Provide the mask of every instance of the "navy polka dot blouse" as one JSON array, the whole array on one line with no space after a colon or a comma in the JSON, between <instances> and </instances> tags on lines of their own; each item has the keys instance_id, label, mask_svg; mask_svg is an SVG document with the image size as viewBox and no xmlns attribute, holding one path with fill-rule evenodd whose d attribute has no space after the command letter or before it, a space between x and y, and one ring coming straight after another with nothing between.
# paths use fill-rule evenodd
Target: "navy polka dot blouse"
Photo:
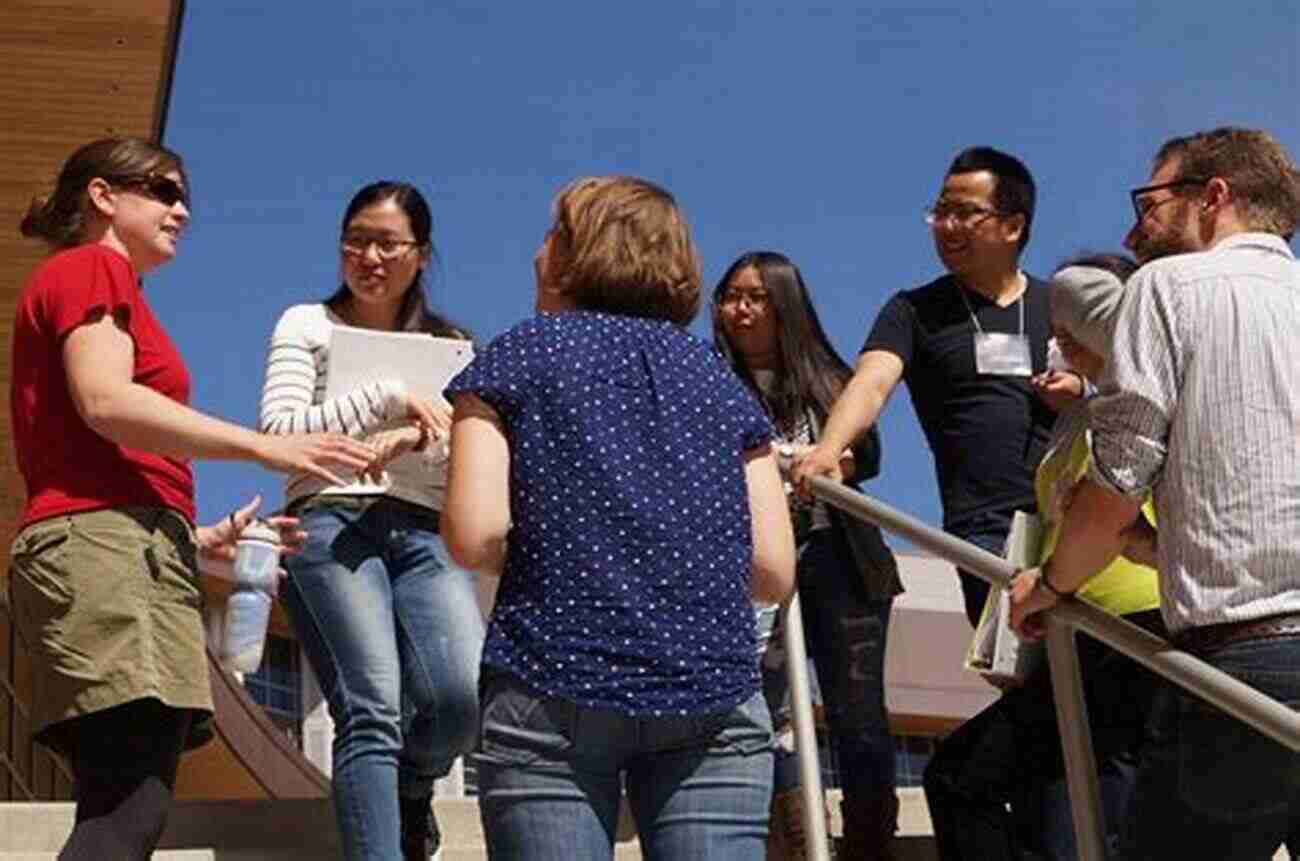
<instances>
[{"instance_id":1,"label":"navy polka dot blouse","mask_svg":"<svg viewBox=\"0 0 1300 861\"><path fill-rule=\"evenodd\" d=\"M510 673L545 694L634 716L692 715L728 710L758 689L749 580L752 550L742 452L770 441L771 425L756 401L708 345L669 322L590 312L539 314L498 337L447 387L447 396L472 392L494 407L503 419L511 453L510 482L511 527L505 568L484 650L484 666Z\"/></svg>"}]
</instances>

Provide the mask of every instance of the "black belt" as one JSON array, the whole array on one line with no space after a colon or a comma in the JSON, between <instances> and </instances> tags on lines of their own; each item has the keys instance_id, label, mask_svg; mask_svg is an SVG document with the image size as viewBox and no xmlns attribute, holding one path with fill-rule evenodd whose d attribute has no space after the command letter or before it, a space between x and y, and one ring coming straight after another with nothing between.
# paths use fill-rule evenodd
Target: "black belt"
<instances>
[{"instance_id":1,"label":"black belt","mask_svg":"<svg viewBox=\"0 0 1300 861\"><path fill-rule=\"evenodd\" d=\"M402 512L408 515L425 521L430 531L440 532L440 511L399 498L377 494L316 494L311 496L300 498L289 505L285 512L288 516L301 517L312 509L336 507L356 512L362 512L376 505L382 505Z\"/></svg>"}]
</instances>

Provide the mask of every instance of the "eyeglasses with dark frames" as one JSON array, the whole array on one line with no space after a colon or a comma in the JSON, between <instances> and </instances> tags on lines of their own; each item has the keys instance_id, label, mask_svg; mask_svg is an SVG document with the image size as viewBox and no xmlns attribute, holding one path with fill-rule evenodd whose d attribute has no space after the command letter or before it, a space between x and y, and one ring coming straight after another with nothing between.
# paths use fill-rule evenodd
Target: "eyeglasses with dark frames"
<instances>
[{"instance_id":1,"label":"eyeglasses with dark frames","mask_svg":"<svg viewBox=\"0 0 1300 861\"><path fill-rule=\"evenodd\" d=\"M1137 223L1141 223L1157 206L1175 197L1168 198L1144 206L1142 200L1144 196L1157 191L1175 189L1192 186L1202 186L1208 183L1208 179L1196 177L1184 177L1163 183L1135 188L1129 192Z\"/></svg>"},{"instance_id":2,"label":"eyeglasses with dark frames","mask_svg":"<svg viewBox=\"0 0 1300 861\"><path fill-rule=\"evenodd\" d=\"M174 207L179 201L189 210L190 204L188 193L180 183L166 176L150 174L143 176L110 177L109 182L113 185L134 191L159 202L168 207Z\"/></svg>"},{"instance_id":3,"label":"eyeglasses with dark frames","mask_svg":"<svg viewBox=\"0 0 1300 861\"><path fill-rule=\"evenodd\" d=\"M750 290L727 288L720 296L718 304L724 307L738 307L743 303L756 310L764 309L770 304L771 298L769 293L766 289Z\"/></svg>"},{"instance_id":4,"label":"eyeglasses with dark frames","mask_svg":"<svg viewBox=\"0 0 1300 861\"><path fill-rule=\"evenodd\" d=\"M932 227L948 222L967 229L974 227L987 218L1000 215L997 210L970 204L945 204L939 203L922 210L925 223Z\"/></svg>"},{"instance_id":5,"label":"eyeglasses with dark frames","mask_svg":"<svg viewBox=\"0 0 1300 861\"><path fill-rule=\"evenodd\" d=\"M406 240L382 236L376 236L357 233L346 233L341 238L340 245L342 253L352 258L361 258L374 246L380 259L386 261L397 259L414 248L419 247L421 243L415 240Z\"/></svg>"}]
</instances>

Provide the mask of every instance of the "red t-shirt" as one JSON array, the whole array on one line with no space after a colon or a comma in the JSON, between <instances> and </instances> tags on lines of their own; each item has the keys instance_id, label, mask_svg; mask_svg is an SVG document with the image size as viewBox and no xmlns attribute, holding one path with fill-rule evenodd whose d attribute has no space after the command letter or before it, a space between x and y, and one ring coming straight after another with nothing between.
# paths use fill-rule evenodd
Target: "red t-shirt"
<instances>
[{"instance_id":1,"label":"red t-shirt","mask_svg":"<svg viewBox=\"0 0 1300 861\"><path fill-rule=\"evenodd\" d=\"M130 259L100 244L88 244L54 254L32 274L18 301L15 320L11 369L11 419L18 466L24 478L28 495L20 527L60 514L124 506L165 506L177 510L192 522L195 516L193 475L188 461L121 446L100 436L86 424L77 411L69 391L63 359L64 338L74 329L108 312L123 322L135 345L133 380L185 405L190 399L190 378L182 358L148 306Z\"/></svg>"}]
</instances>

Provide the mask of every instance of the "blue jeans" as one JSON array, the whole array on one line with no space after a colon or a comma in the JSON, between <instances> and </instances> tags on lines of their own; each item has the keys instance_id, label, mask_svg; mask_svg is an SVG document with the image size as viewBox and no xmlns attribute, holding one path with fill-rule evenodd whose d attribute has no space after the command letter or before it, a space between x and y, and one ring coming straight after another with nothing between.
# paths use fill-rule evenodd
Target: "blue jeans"
<instances>
[{"instance_id":1,"label":"blue jeans","mask_svg":"<svg viewBox=\"0 0 1300 861\"><path fill-rule=\"evenodd\" d=\"M1125 858L1145 860L1211 858L1221 861L1250 861L1270 859L1283 840L1300 825L1300 756L1168 682L1158 691L1141 754L1137 786L1125 832ZM1208 663L1295 709L1300 709L1300 637L1244 641L1231 644L1203 657Z\"/></svg>"},{"instance_id":2,"label":"blue jeans","mask_svg":"<svg viewBox=\"0 0 1300 861\"><path fill-rule=\"evenodd\" d=\"M1118 858L1120 833L1130 808L1136 777L1136 757L1117 754L1098 763L1099 786L1106 832L1106 858ZM1037 826L1043 857L1049 861L1078 861L1077 841L1073 826L1073 814L1067 782L1063 779L1052 782L1035 793L1039 796L1041 821Z\"/></svg>"},{"instance_id":3,"label":"blue jeans","mask_svg":"<svg viewBox=\"0 0 1300 861\"><path fill-rule=\"evenodd\" d=\"M475 589L475 575L453 565L436 530L435 513L392 500L326 499L318 497L298 512L309 538L303 552L284 561L291 575L283 596L304 650L319 681L335 724L333 751L333 798L347 859L399 859L399 799L430 796L434 779L446 774L455 758L472 747L478 718L477 679L484 629Z\"/></svg>"},{"instance_id":4,"label":"blue jeans","mask_svg":"<svg viewBox=\"0 0 1300 861\"><path fill-rule=\"evenodd\" d=\"M771 723L760 693L729 712L691 717L637 718L580 706L570 701L538 695L513 676L495 672L484 678L478 768L482 818L489 858L508 861L604 861L613 855L623 778L645 859L684 861L763 861L771 790Z\"/></svg>"},{"instance_id":5,"label":"blue jeans","mask_svg":"<svg viewBox=\"0 0 1300 861\"><path fill-rule=\"evenodd\" d=\"M841 785L846 801L872 801L895 793L895 744L889 728L885 704L884 665L889 621L893 599L868 600L862 578L847 542L837 529L814 531L799 556L798 585L808 651L816 668L831 744L838 760Z\"/></svg>"},{"instance_id":6,"label":"blue jeans","mask_svg":"<svg viewBox=\"0 0 1300 861\"><path fill-rule=\"evenodd\" d=\"M986 512L953 528L945 527L946 531L999 557L1003 555L1006 541L1012 522L1014 510L995 512ZM957 569L967 616L972 628L977 627L990 587L986 581L962 569Z\"/></svg>"}]
</instances>

